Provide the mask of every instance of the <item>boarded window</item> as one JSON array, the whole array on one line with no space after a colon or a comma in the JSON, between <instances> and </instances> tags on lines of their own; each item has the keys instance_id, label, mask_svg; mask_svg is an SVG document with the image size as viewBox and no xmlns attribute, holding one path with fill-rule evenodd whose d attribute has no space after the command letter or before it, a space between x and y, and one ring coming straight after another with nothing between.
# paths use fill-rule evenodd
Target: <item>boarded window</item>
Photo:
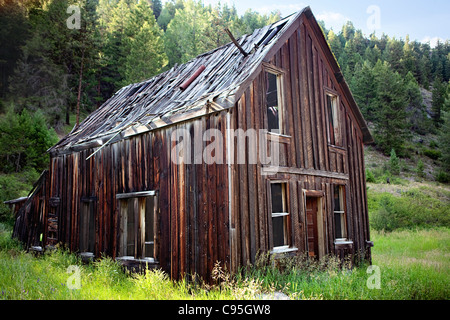
<instances>
[{"instance_id":1,"label":"boarded window","mask_svg":"<svg viewBox=\"0 0 450 320\"><path fill-rule=\"evenodd\" d=\"M334 205L333 209L334 213L335 235L335 239L346 239L347 235L346 217L345 202L345 186L334 185Z\"/></svg>"},{"instance_id":2,"label":"boarded window","mask_svg":"<svg viewBox=\"0 0 450 320\"><path fill-rule=\"evenodd\" d=\"M287 196L286 187L287 187L285 183L271 183L272 217L272 223L273 245L274 249L279 248L285 248L289 247L289 221L290 215L288 211L287 202Z\"/></svg>"},{"instance_id":3,"label":"boarded window","mask_svg":"<svg viewBox=\"0 0 450 320\"><path fill-rule=\"evenodd\" d=\"M119 201L120 219L121 223L120 232L120 256L130 256L136 259L149 258L156 258L157 252L156 240L157 232L157 201L153 191L139 194L135 193L117 195L116 197Z\"/></svg>"},{"instance_id":4,"label":"boarded window","mask_svg":"<svg viewBox=\"0 0 450 320\"><path fill-rule=\"evenodd\" d=\"M266 96L268 129L268 131L274 133L283 134L283 112L282 108L281 87L281 79L282 75L271 72L265 72L266 82Z\"/></svg>"},{"instance_id":5,"label":"boarded window","mask_svg":"<svg viewBox=\"0 0 450 320\"><path fill-rule=\"evenodd\" d=\"M96 197L90 197L84 198L84 196L81 200L80 223L80 227L79 248L80 252L89 252L93 253L95 248L95 211Z\"/></svg>"},{"instance_id":6,"label":"boarded window","mask_svg":"<svg viewBox=\"0 0 450 320\"><path fill-rule=\"evenodd\" d=\"M329 144L341 146L340 139L340 129L339 116L338 97L335 95L327 94L327 105L329 128L328 127L329 135Z\"/></svg>"}]
</instances>

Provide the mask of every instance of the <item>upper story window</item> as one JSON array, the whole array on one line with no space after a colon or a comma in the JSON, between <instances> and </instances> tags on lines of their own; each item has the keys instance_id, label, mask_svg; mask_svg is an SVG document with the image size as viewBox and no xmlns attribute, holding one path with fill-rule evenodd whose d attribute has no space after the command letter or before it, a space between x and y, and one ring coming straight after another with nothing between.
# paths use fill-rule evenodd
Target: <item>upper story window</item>
<instances>
[{"instance_id":1,"label":"upper story window","mask_svg":"<svg viewBox=\"0 0 450 320\"><path fill-rule=\"evenodd\" d=\"M341 125L339 119L340 119L339 110L339 100L337 94L326 93L326 105L328 117L328 142L332 145L341 146L341 131L340 127Z\"/></svg>"},{"instance_id":2,"label":"upper story window","mask_svg":"<svg viewBox=\"0 0 450 320\"><path fill-rule=\"evenodd\" d=\"M266 110L268 127L268 131L272 133L280 134L284 134L284 119L283 101L282 90L283 72L280 70L278 70L271 66L265 66L266 99Z\"/></svg>"}]
</instances>

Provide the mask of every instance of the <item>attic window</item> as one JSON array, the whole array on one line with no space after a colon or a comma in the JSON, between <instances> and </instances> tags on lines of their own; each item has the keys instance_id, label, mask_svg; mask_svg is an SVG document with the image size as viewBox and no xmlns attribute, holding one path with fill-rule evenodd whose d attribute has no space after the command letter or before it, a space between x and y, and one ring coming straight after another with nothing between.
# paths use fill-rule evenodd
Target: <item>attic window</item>
<instances>
[{"instance_id":1,"label":"attic window","mask_svg":"<svg viewBox=\"0 0 450 320\"><path fill-rule=\"evenodd\" d=\"M282 87L283 77L283 73L271 68L266 68L265 76L266 90L266 101L267 127L268 131L272 133L280 134L284 134L283 104Z\"/></svg>"},{"instance_id":2,"label":"attic window","mask_svg":"<svg viewBox=\"0 0 450 320\"><path fill-rule=\"evenodd\" d=\"M328 117L328 136L329 144L339 146L341 145L340 122L339 119L340 119L339 108L339 100L337 95L330 93L326 93L326 105Z\"/></svg>"}]
</instances>

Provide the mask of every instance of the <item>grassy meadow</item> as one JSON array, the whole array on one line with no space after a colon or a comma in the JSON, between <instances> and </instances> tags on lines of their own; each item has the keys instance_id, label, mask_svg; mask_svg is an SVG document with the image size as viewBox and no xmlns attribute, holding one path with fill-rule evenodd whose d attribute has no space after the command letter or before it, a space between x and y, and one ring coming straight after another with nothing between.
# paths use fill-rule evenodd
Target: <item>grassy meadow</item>
<instances>
[{"instance_id":1,"label":"grassy meadow","mask_svg":"<svg viewBox=\"0 0 450 320\"><path fill-rule=\"evenodd\" d=\"M258 299L264 294L269 295L275 291L282 292L292 299L423 299L450 299L450 230L445 228L411 231L373 232L372 237L376 245L373 249L373 264L379 266L380 289L369 289L367 283L372 273L367 273L367 266L361 266L350 269L337 267L337 263L333 258L314 263L305 260L287 261L282 270L269 263L255 265L243 271L241 275L232 277L219 268L215 269L219 284L211 286L170 281L167 275L159 271L149 271L145 275L125 274L120 267L110 259L105 258L89 265L82 265L75 255L61 250L36 258L20 249L20 245L9 239L9 232L2 229L0 245L0 299L178 299ZM71 264L79 267L81 284L80 289L70 289L73 273L68 273L68 268Z\"/></svg>"},{"instance_id":2,"label":"grassy meadow","mask_svg":"<svg viewBox=\"0 0 450 320\"><path fill-rule=\"evenodd\" d=\"M372 228L371 237L375 244L372 250L372 263L377 270L368 270L368 264L351 268L339 267L339 262L334 257L326 257L319 261L312 261L301 257L278 261L277 265L267 256L261 256L254 265L243 269L241 273L231 276L219 266L214 269L215 286L198 283L174 282L162 271L150 271L144 274L134 274L124 273L120 266L107 257L88 265L82 264L75 254L60 250L37 257L25 252L19 243L11 239L11 229L0 223L0 299L60 300L77 299L110 299L117 300L162 299L167 300L180 299L258 299L270 297L277 291L292 299L402 300L407 299L432 300L450 300L450 246L449 205L450 191L446 188L415 184L403 185L386 185L368 184L368 199L370 218ZM70 267L76 265L80 283L76 283L76 275Z\"/></svg>"}]
</instances>

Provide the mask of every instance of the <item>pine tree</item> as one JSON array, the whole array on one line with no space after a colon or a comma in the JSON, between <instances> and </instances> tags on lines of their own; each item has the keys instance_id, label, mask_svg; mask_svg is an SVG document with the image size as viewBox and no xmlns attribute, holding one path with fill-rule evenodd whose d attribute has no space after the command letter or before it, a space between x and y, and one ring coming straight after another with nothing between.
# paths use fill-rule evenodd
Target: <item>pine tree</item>
<instances>
[{"instance_id":1,"label":"pine tree","mask_svg":"<svg viewBox=\"0 0 450 320\"><path fill-rule=\"evenodd\" d=\"M168 25L165 35L166 53L169 58L169 65L170 67L177 63L184 63L200 54L215 48L214 40L208 37L204 36L207 32L211 24L212 16L204 7L201 2L197 2L193 0L189 0L185 2L184 10L177 10L174 17Z\"/></svg>"},{"instance_id":2,"label":"pine tree","mask_svg":"<svg viewBox=\"0 0 450 320\"><path fill-rule=\"evenodd\" d=\"M8 90L9 82L9 78L14 72L16 65L21 55L21 46L23 46L30 35L30 24L26 16L26 8L16 1L12 0L5 0L2 2L0 1L0 78L0 97L5 97Z\"/></svg>"},{"instance_id":3,"label":"pine tree","mask_svg":"<svg viewBox=\"0 0 450 320\"><path fill-rule=\"evenodd\" d=\"M339 63L343 69L344 71L344 75L347 79L354 75L353 74L355 67L357 63L362 63L362 57L357 51L355 42L352 40L348 40L345 45L342 55L340 56ZM348 73L346 70L347 66L348 68Z\"/></svg>"},{"instance_id":4,"label":"pine tree","mask_svg":"<svg viewBox=\"0 0 450 320\"><path fill-rule=\"evenodd\" d=\"M170 22L174 17L175 16L176 10L181 10L184 8L184 4L183 0L168 0L170 1L166 1L157 20L159 27L165 31L166 31L168 26Z\"/></svg>"},{"instance_id":5,"label":"pine tree","mask_svg":"<svg viewBox=\"0 0 450 320\"><path fill-rule=\"evenodd\" d=\"M402 61L404 55L403 52L403 45L401 41L395 39L395 37L393 38L388 40L383 56L384 60L388 62L394 71L398 72L398 73L403 75L406 74L405 71Z\"/></svg>"},{"instance_id":6,"label":"pine tree","mask_svg":"<svg viewBox=\"0 0 450 320\"><path fill-rule=\"evenodd\" d=\"M444 105L446 96L446 88L442 83L439 77L437 75L433 83L432 98L432 119L436 126L439 126L441 123L441 111Z\"/></svg>"},{"instance_id":7,"label":"pine tree","mask_svg":"<svg viewBox=\"0 0 450 320\"><path fill-rule=\"evenodd\" d=\"M400 75L391 71L389 64L378 61L373 70L376 83L376 95L375 104L376 108L375 139L378 146L386 155L393 149L402 155L404 142L408 136L406 114L405 110L406 106L406 95L403 81Z\"/></svg>"},{"instance_id":8,"label":"pine tree","mask_svg":"<svg viewBox=\"0 0 450 320\"><path fill-rule=\"evenodd\" d=\"M407 102L407 114L409 126L412 130L420 134L425 134L427 130L427 119L425 107L423 103L423 99L418 82L417 82L412 73L413 72L408 72L404 80L405 90Z\"/></svg>"},{"instance_id":9,"label":"pine tree","mask_svg":"<svg viewBox=\"0 0 450 320\"><path fill-rule=\"evenodd\" d=\"M167 58L164 49L163 39L162 38L163 34L157 23L150 5L145 1L140 1L131 11L130 15L124 28L124 32L127 36L124 40L124 51L126 55L124 63L124 71L122 84L126 85L130 83L137 82L147 79L159 73L163 67L167 64Z\"/></svg>"},{"instance_id":10,"label":"pine tree","mask_svg":"<svg viewBox=\"0 0 450 320\"><path fill-rule=\"evenodd\" d=\"M335 34L333 30L328 31L327 40L333 53L334 54L337 61L338 61L342 53L342 46L340 41L336 34Z\"/></svg>"},{"instance_id":11,"label":"pine tree","mask_svg":"<svg viewBox=\"0 0 450 320\"><path fill-rule=\"evenodd\" d=\"M410 72L415 76L413 77L417 77L417 73L418 73L416 68L417 64L416 58L414 55L413 49L409 39L409 36L407 34L406 38L405 43L403 47L403 56L401 60L402 68L405 74L406 73Z\"/></svg>"},{"instance_id":12,"label":"pine tree","mask_svg":"<svg viewBox=\"0 0 450 320\"><path fill-rule=\"evenodd\" d=\"M132 41L130 47L130 53L127 57L125 64L125 83L132 83L141 81L149 78L159 73L161 70L168 62L164 49L161 31L157 25L155 19L152 26L149 22L145 21L143 25Z\"/></svg>"},{"instance_id":13,"label":"pine tree","mask_svg":"<svg viewBox=\"0 0 450 320\"><path fill-rule=\"evenodd\" d=\"M375 120L375 113L376 85L374 77L371 66L369 61L365 61L362 65L358 63L355 68L354 75L350 83L350 86L354 97L364 116L366 120L371 121Z\"/></svg>"},{"instance_id":14,"label":"pine tree","mask_svg":"<svg viewBox=\"0 0 450 320\"><path fill-rule=\"evenodd\" d=\"M374 66L379 59L381 59L381 51L376 44L373 48L369 47L367 47L364 53L364 60L370 63L372 67Z\"/></svg>"},{"instance_id":15,"label":"pine tree","mask_svg":"<svg viewBox=\"0 0 450 320\"><path fill-rule=\"evenodd\" d=\"M417 174L420 178L424 178L425 176L425 170L424 172L425 167L423 162L420 158L417 164L416 172Z\"/></svg>"},{"instance_id":16,"label":"pine tree","mask_svg":"<svg viewBox=\"0 0 450 320\"><path fill-rule=\"evenodd\" d=\"M400 165L399 160L395 151L395 149L392 149L390 153L389 166L391 174L398 175L400 174Z\"/></svg>"},{"instance_id":17,"label":"pine tree","mask_svg":"<svg viewBox=\"0 0 450 320\"><path fill-rule=\"evenodd\" d=\"M341 32L345 40L348 41L354 38L355 34L355 28L352 22L351 21L347 21L343 26Z\"/></svg>"},{"instance_id":18,"label":"pine tree","mask_svg":"<svg viewBox=\"0 0 450 320\"><path fill-rule=\"evenodd\" d=\"M439 142L440 150L442 155L441 157L443 168L446 172L450 172L450 112L444 112L443 115L443 123L439 131Z\"/></svg>"},{"instance_id":19,"label":"pine tree","mask_svg":"<svg viewBox=\"0 0 450 320\"><path fill-rule=\"evenodd\" d=\"M161 13L162 9L162 5L161 0L151 0L151 4L152 10L154 14L155 19L157 20L159 17Z\"/></svg>"}]
</instances>

